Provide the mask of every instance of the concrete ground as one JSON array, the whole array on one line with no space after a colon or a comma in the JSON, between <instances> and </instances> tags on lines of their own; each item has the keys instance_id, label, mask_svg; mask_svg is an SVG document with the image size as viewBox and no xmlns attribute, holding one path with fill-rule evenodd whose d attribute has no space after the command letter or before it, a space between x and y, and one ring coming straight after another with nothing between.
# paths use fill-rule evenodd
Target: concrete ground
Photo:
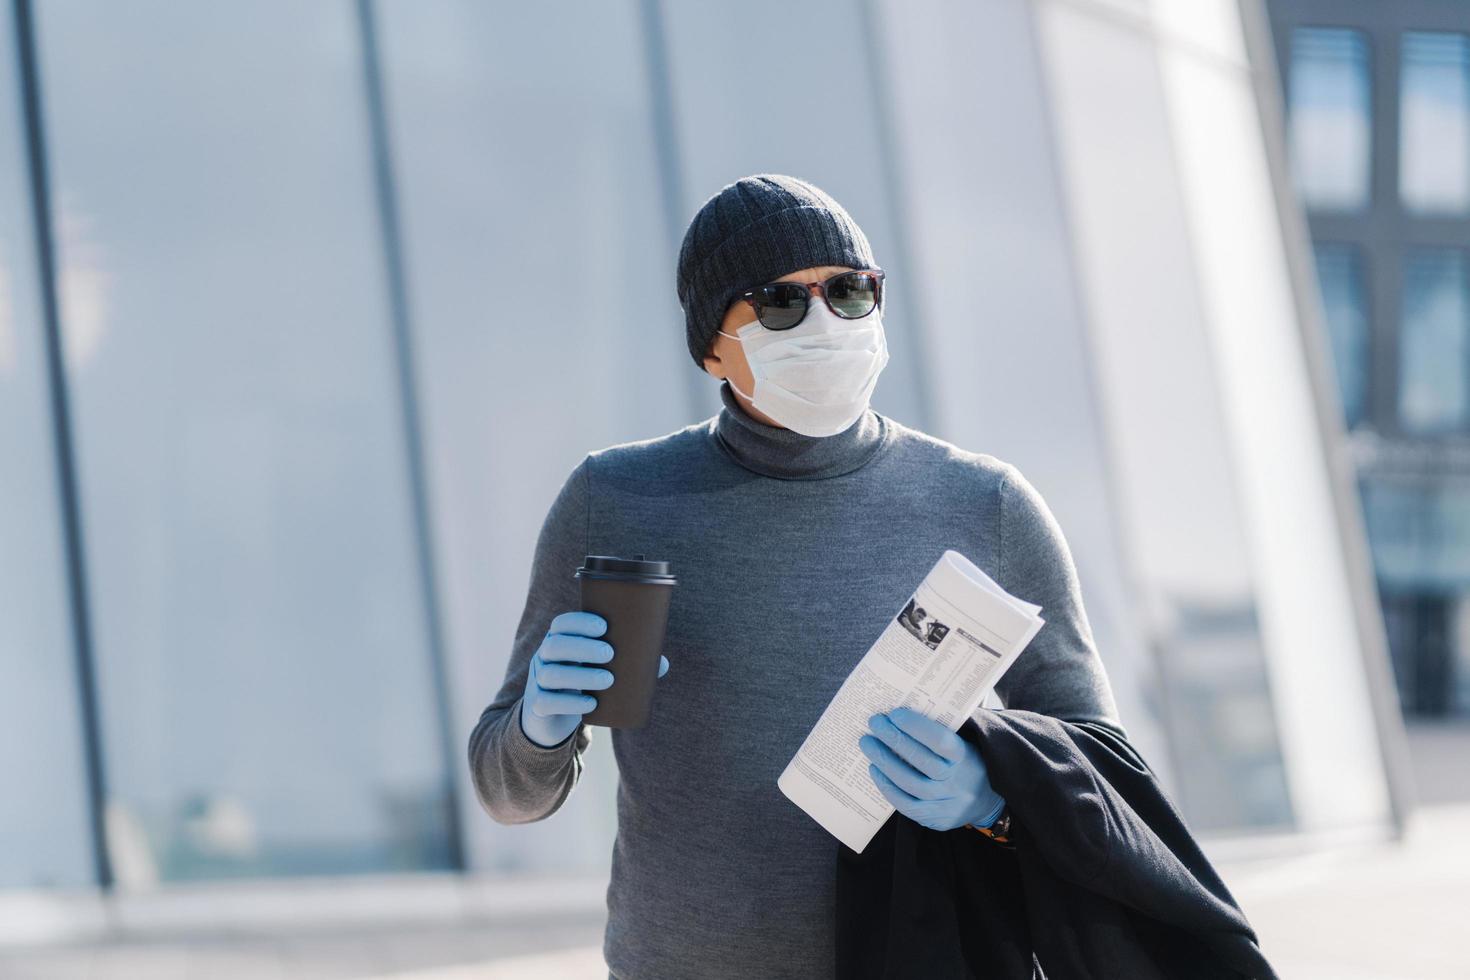
<instances>
[{"instance_id":1,"label":"concrete ground","mask_svg":"<svg viewBox=\"0 0 1470 980\"><path fill-rule=\"evenodd\" d=\"M1430 980L1470 978L1470 722L1416 723L1408 728L1418 803L1405 840L1220 869L1262 939L1262 947L1283 976L1305 980Z\"/></svg>"},{"instance_id":2,"label":"concrete ground","mask_svg":"<svg viewBox=\"0 0 1470 980\"><path fill-rule=\"evenodd\" d=\"M1470 977L1470 724L1414 726L1410 734L1421 805L1403 842L1366 844L1267 860L1223 862L1219 868L1259 934L1263 948L1283 978L1294 980L1463 980ZM0 948L0 976L8 980L307 980L345 978L381 980L601 980L607 975L600 953L603 919L595 914L562 919L468 921L364 930L326 930L288 935L235 933L119 942Z\"/></svg>"},{"instance_id":3,"label":"concrete ground","mask_svg":"<svg viewBox=\"0 0 1470 980\"><path fill-rule=\"evenodd\" d=\"M1470 804L1440 804L1418 811L1406 840L1273 861L1264 867L1221 866L1229 886L1256 929L1264 951L1282 977L1297 980L1463 980L1470 977L1470 809Z\"/></svg>"},{"instance_id":4,"label":"concrete ground","mask_svg":"<svg viewBox=\"0 0 1470 980\"><path fill-rule=\"evenodd\" d=\"M0 951L0 976L8 980L325 980L410 980L547 980L563 978L602 980L608 975L601 956L602 919L589 917L528 922L457 922L436 928L420 925L368 930L334 930L291 935L238 933Z\"/></svg>"}]
</instances>

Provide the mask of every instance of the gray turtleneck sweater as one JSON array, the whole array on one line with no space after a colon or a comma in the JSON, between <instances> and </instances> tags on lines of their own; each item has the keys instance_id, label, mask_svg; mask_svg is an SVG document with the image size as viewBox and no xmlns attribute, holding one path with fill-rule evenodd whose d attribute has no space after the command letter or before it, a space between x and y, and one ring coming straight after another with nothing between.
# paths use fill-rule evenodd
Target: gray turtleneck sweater
<instances>
[{"instance_id":1,"label":"gray turtleneck sweater","mask_svg":"<svg viewBox=\"0 0 1470 980\"><path fill-rule=\"evenodd\" d=\"M550 818L573 791L591 738L610 737L619 772L617 819L603 951L613 977L623 980L830 977L834 969L834 877L838 842L778 790L777 778L849 672L947 547L966 554L1012 594L1041 606L1045 624L997 687L1004 704L1063 718L1105 722L1123 730L1086 616L1073 562L1063 534L1042 498L1013 465L926 435L871 410L837 436L811 437L754 420L722 383L720 413L666 435L592 451L569 473L540 529L526 600L503 684L470 733L468 756L479 803L499 823L514 824ZM664 648L671 669L658 681L650 723L640 730L579 728L560 745L545 748L527 738L518 722L528 663L557 613L580 608L576 568L588 554L641 555L670 562L677 577Z\"/></svg>"}]
</instances>

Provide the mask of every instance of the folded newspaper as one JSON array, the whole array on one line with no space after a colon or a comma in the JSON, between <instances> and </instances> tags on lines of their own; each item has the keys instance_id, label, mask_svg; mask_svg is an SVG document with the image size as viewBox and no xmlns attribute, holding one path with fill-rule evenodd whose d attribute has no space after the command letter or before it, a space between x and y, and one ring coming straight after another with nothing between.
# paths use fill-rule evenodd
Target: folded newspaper
<instances>
[{"instance_id":1,"label":"folded newspaper","mask_svg":"<svg viewBox=\"0 0 1470 980\"><path fill-rule=\"evenodd\" d=\"M1039 607L1010 595L964 555L947 549L841 686L777 781L782 792L851 849L859 854L895 809L874 785L858 743L872 715L906 705L956 730L978 707L1044 623Z\"/></svg>"}]
</instances>

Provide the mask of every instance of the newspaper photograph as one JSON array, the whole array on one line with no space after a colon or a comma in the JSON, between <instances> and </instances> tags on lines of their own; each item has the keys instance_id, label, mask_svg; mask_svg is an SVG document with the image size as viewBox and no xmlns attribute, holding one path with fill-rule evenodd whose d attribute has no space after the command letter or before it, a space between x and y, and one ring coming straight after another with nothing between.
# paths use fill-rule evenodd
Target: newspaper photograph
<instances>
[{"instance_id":1,"label":"newspaper photograph","mask_svg":"<svg viewBox=\"0 0 1470 980\"><path fill-rule=\"evenodd\" d=\"M1041 608L1010 595L964 555L952 549L945 551L920 584L891 617L883 631L843 683L777 781L782 793L852 850L859 854L895 809L874 785L858 743L872 715L906 705L958 731L1042 626Z\"/></svg>"}]
</instances>

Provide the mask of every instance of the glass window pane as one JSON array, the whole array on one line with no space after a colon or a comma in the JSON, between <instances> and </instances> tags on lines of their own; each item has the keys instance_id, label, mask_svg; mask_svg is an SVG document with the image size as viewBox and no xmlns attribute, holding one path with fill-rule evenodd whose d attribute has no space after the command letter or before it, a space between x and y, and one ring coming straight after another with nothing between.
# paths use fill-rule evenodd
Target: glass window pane
<instances>
[{"instance_id":1,"label":"glass window pane","mask_svg":"<svg viewBox=\"0 0 1470 980\"><path fill-rule=\"evenodd\" d=\"M467 732L502 683L539 522L561 483L587 449L674 430L693 418L682 378L695 371L680 332L649 328L651 322L683 323L673 288L674 250L665 221L655 125L637 6L589 0L554 4L487 4L469 0L376 4L387 101L392 108L394 151L427 430L425 440L445 577L444 611L452 646L460 730ZM606 732L594 736L581 782L552 822L510 828L496 824L472 804L464 826L475 868L606 872L615 829L616 766Z\"/></svg>"},{"instance_id":2,"label":"glass window pane","mask_svg":"<svg viewBox=\"0 0 1470 980\"><path fill-rule=\"evenodd\" d=\"M1220 281L1263 283L1276 275L1251 229L1271 223L1268 185L1236 179L1222 197L1212 163L1256 156L1240 139L1256 130L1247 94L1175 73L1160 91L1158 53L1086 14L1046 4L1056 124L1070 148L1059 157L1080 234L1074 252L1090 298L1085 317L1102 426L1119 437L1105 439L1108 468L1127 541L1129 576L1155 667L1148 673L1167 728L1168 750L1181 806L1193 827L1218 832L1291 827L1301 811L1292 792L1285 741L1276 720L1290 717L1291 691L1274 687L1271 661L1298 652L1265 625L1278 619L1266 585L1280 561L1252 546L1264 511L1233 475L1237 425L1254 432L1256 420L1233 409L1229 387L1260 386L1256 362L1270 355L1237 338L1266 322L1291 324L1268 303L1220 302ZM1212 201L1230 200L1231 221L1219 222L1189 194L1160 194L1160 188L1216 188ZM1187 117L1190 106L1209 104L1218 117L1208 134L1177 124L1166 103ZM1199 254L1182 247L1182 230L1199 217L1212 231ZM1124 79L1141 98L1119 112L1117 93L1097 84L1099 78ZM1296 377L1274 369L1268 400L1290 402ZM1300 589L1294 594L1319 607L1322 597ZM1301 456L1271 445L1272 458Z\"/></svg>"},{"instance_id":3,"label":"glass window pane","mask_svg":"<svg viewBox=\"0 0 1470 980\"><path fill-rule=\"evenodd\" d=\"M0 680L0 858L0 888L83 885L94 880L86 779L68 604L40 303L18 86L12 17L0 11Z\"/></svg>"},{"instance_id":4,"label":"glass window pane","mask_svg":"<svg viewBox=\"0 0 1470 980\"><path fill-rule=\"evenodd\" d=\"M1470 482L1454 477L1412 477L1373 474L1361 479L1364 513L1381 594L1395 672L1404 709L1409 712L1435 714L1464 709L1470 689L1465 668L1470 662L1470 644L1465 643L1470 612L1464 596L1470 588Z\"/></svg>"},{"instance_id":5,"label":"glass window pane","mask_svg":"<svg viewBox=\"0 0 1470 980\"><path fill-rule=\"evenodd\" d=\"M790 175L806 175L842 200L865 201L862 228L877 252L900 234L893 218L902 212L897 189L883 167L889 133L864 96L853 95L839 124L806 125L789 121L793 93L823 91L834 78L866 79L872 71L869 31L882 29L857 16L852 0L754 0L739 7L747 23L779 25L783 41L772 43L729 43L730 12L718 3L667 3L660 5L668 61L670 114L684 198L673 206L682 219L695 213L707 194L732 180L731 174L752 174L771 169L774 146L779 146L780 169ZM920 346L918 309L910 309L902 268L890 270L890 282L900 282L886 297L885 329L893 358L873 396L873 409L896 418L924 418L929 411L927 390L935 381L917 354ZM803 57L792 57L794 40L822 37ZM942 63L951 57L974 58L972 53L935 56ZM904 261L896 254L889 254L892 265ZM700 383L700 392L708 396L708 384Z\"/></svg>"},{"instance_id":6,"label":"glass window pane","mask_svg":"<svg viewBox=\"0 0 1470 980\"><path fill-rule=\"evenodd\" d=\"M1399 361L1399 392L1398 403L1400 424L1406 431L1426 434L1463 428L1470 402L1467 398L1466 369L1468 358L1466 275L1463 252L1446 249L1411 249L1405 255Z\"/></svg>"},{"instance_id":7,"label":"glass window pane","mask_svg":"<svg viewBox=\"0 0 1470 980\"><path fill-rule=\"evenodd\" d=\"M1342 244L1317 244L1314 248L1317 276L1322 297L1340 398L1346 424L1351 427L1363 418L1368 375L1368 333L1361 264L1358 249Z\"/></svg>"},{"instance_id":8,"label":"glass window pane","mask_svg":"<svg viewBox=\"0 0 1470 980\"><path fill-rule=\"evenodd\" d=\"M245 5L67 0L37 6L56 200L62 304L75 411L110 789L108 833L123 885L211 877L438 868L448 865L447 776L434 705L372 179L359 32L352 5L269 0Z\"/></svg>"},{"instance_id":9,"label":"glass window pane","mask_svg":"<svg viewBox=\"0 0 1470 980\"><path fill-rule=\"evenodd\" d=\"M1463 212L1470 208L1470 36L1454 33L1408 31L1403 34L1400 100L1400 195L1405 207L1420 212Z\"/></svg>"},{"instance_id":10,"label":"glass window pane","mask_svg":"<svg viewBox=\"0 0 1470 980\"><path fill-rule=\"evenodd\" d=\"M1369 475L1361 480L1363 507L1379 584L1398 591L1442 591L1470 588L1470 483L1456 479L1447 480Z\"/></svg>"},{"instance_id":11,"label":"glass window pane","mask_svg":"<svg viewBox=\"0 0 1470 980\"><path fill-rule=\"evenodd\" d=\"M1369 199L1370 147L1370 90L1367 39L1358 31L1334 28L1297 28L1292 31L1288 88L1289 110L1289 150L1295 183L1307 208L1327 210L1355 209L1365 206Z\"/></svg>"},{"instance_id":12,"label":"glass window pane","mask_svg":"<svg viewBox=\"0 0 1470 980\"><path fill-rule=\"evenodd\" d=\"M1411 483L1365 477L1361 482L1363 510L1379 585L1396 588L1416 587L1424 583L1427 549L1433 545L1426 534L1430 501L1421 488Z\"/></svg>"}]
</instances>

